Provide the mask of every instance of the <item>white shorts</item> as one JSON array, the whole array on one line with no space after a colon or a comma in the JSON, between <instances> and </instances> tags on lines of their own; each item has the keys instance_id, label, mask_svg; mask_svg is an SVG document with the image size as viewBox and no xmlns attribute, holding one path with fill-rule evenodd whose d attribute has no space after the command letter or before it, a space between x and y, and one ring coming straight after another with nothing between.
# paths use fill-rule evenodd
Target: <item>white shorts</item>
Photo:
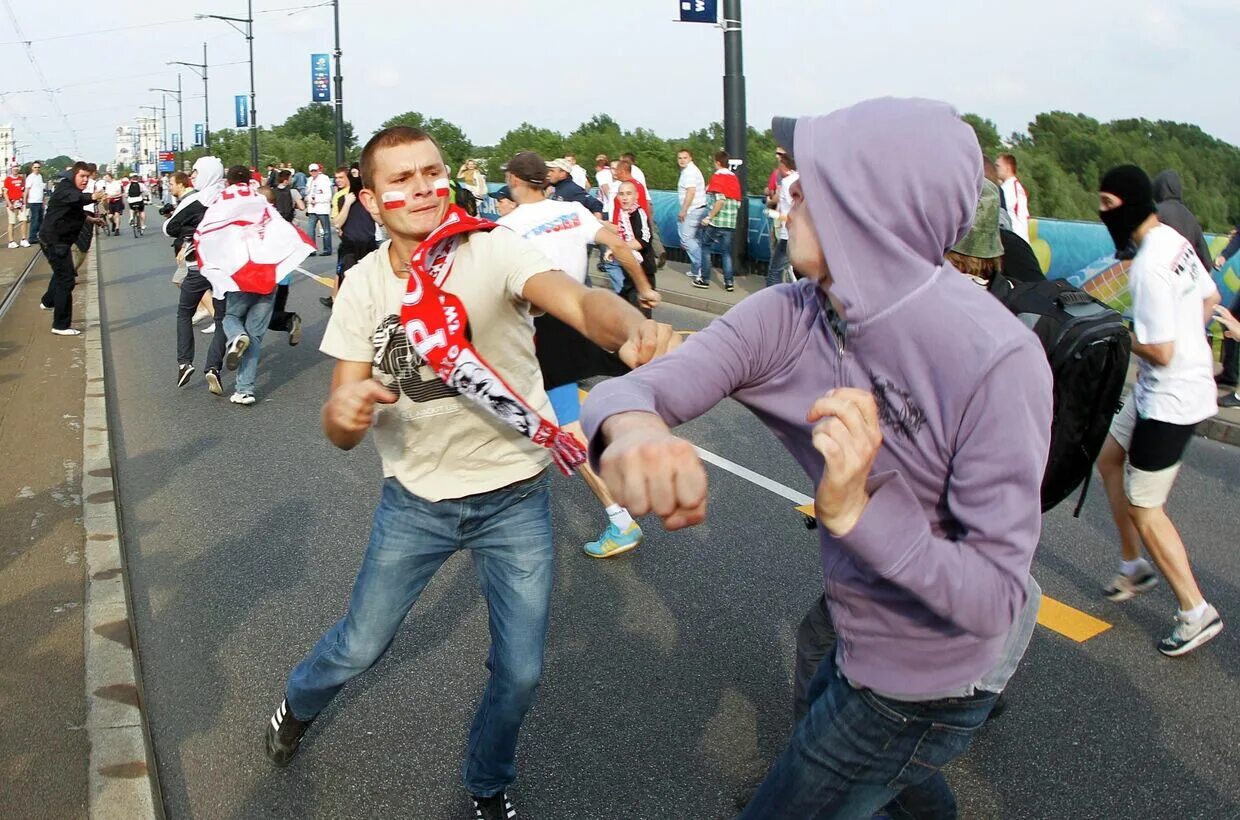
<instances>
[{"instance_id":1,"label":"white shorts","mask_svg":"<svg viewBox=\"0 0 1240 820\"><path fill-rule=\"evenodd\" d=\"M1129 396L1120 411L1114 418L1109 433L1126 452L1124 485L1125 495L1132 506L1140 508L1158 508L1165 504L1179 471L1183 452L1196 425L1178 425L1139 418L1133 397ZM1138 452L1134 453L1134 434L1138 428L1138 423L1142 425L1142 438L1137 443ZM1139 466L1134 466L1134 457Z\"/></svg>"},{"instance_id":2,"label":"white shorts","mask_svg":"<svg viewBox=\"0 0 1240 820\"><path fill-rule=\"evenodd\" d=\"M27 221L27 210L24 208L19 208L15 209L6 207L8 214L8 223L11 227Z\"/></svg>"}]
</instances>

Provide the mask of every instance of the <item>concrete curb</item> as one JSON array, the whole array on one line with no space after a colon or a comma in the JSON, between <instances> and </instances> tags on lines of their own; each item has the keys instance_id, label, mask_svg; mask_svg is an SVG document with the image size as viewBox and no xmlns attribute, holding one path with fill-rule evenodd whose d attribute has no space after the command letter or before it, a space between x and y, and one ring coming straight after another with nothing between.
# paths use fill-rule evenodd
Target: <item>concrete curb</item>
<instances>
[{"instance_id":1,"label":"concrete curb","mask_svg":"<svg viewBox=\"0 0 1240 820\"><path fill-rule=\"evenodd\" d=\"M85 599L85 685L87 705L87 728L90 744L89 775L89 815L92 820L154 820L158 815L154 764L148 748L122 552L108 425L99 299L100 271L97 250L91 250L84 278L87 284L84 336L86 373L82 487L83 521L86 537L87 585Z\"/></svg>"}]
</instances>

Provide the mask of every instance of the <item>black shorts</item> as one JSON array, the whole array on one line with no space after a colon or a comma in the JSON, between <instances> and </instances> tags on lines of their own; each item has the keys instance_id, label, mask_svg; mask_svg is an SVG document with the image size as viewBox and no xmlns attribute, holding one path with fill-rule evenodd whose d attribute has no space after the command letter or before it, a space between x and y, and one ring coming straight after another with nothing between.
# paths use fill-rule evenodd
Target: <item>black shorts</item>
<instances>
[{"instance_id":1,"label":"black shorts","mask_svg":"<svg viewBox=\"0 0 1240 820\"><path fill-rule=\"evenodd\" d=\"M1166 469L1179 463L1194 433L1196 425L1181 425L1152 419L1138 418L1134 427L1127 455L1129 464L1135 469L1150 472L1154 472Z\"/></svg>"},{"instance_id":2,"label":"black shorts","mask_svg":"<svg viewBox=\"0 0 1240 820\"><path fill-rule=\"evenodd\" d=\"M107 204L107 212L111 214L122 214L124 207L124 203L120 198L115 200L109 200Z\"/></svg>"},{"instance_id":3,"label":"black shorts","mask_svg":"<svg viewBox=\"0 0 1240 820\"><path fill-rule=\"evenodd\" d=\"M136 213L139 212L143 212L145 207L145 202L140 201L140 202L129 203L130 210Z\"/></svg>"}]
</instances>

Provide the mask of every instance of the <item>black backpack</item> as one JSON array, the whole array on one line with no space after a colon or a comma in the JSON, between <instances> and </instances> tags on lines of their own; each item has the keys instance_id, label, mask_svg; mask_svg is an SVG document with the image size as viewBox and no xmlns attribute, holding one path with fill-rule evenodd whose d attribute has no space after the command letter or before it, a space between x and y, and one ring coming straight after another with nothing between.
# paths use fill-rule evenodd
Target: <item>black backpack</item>
<instances>
[{"instance_id":1,"label":"black backpack","mask_svg":"<svg viewBox=\"0 0 1240 820\"><path fill-rule=\"evenodd\" d=\"M1053 373L1053 415L1049 456L1041 489L1042 511L1046 512L1068 497L1079 485L1083 488L1074 514L1079 516L1087 491L1093 465L1105 441L1114 414L1118 411L1128 369L1131 347L1130 335L1121 315L1102 302L1062 280L1034 282L1014 282L996 274L988 289L1036 334L1044 347Z\"/></svg>"},{"instance_id":2,"label":"black backpack","mask_svg":"<svg viewBox=\"0 0 1240 820\"><path fill-rule=\"evenodd\" d=\"M291 186L282 187L278 187L274 189L275 208L286 221L292 222L294 219L294 214L295 208Z\"/></svg>"},{"instance_id":3,"label":"black backpack","mask_svg":"<svg viewBox=\"0 0 1240 820\"><path fill-rule=\"evenodd\" d=\"M139 183L131 180L128 191L128 197L133 198L141 197L141 187Z\"/></svg>"}]
</instances>

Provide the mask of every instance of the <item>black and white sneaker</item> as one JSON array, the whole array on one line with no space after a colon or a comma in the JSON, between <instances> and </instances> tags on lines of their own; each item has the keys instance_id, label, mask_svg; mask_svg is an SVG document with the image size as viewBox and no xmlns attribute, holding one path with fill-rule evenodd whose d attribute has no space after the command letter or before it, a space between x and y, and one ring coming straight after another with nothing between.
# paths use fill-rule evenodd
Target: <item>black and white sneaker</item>
<instances>
[{"instance_id":1,"label":"black and white sneaker","mask_svg":"<svg viewBox=\"0 0 1240 820\"><path fill-rule=\"evenodd\" d=\"M1207 642L1221 632L1223 625L1220 615L1212 605L1207 604L1205 612L1199 619L1192 621L1177 613L1175 627L1170 635L1159 642L1158 648L1161 653L1170 657L1176 657L1187 653Z\"/></svg>"},{"instance_id":2,"label":"black and white sneaker","mask_svg":"<svg viewBox=\"0 0 1240 820\"><path fill-rule=\"evenodd\" d=\"M297 314L293 314L290 323L290 328L288 336L288 342L290 346L295 346L299 344L302 338L302 318Z\"/></svg>"},{"instance_id":3,"label":"black and white sneaker","mask_svg":"<svg viewBox=\"0 0 1240 820\"><path fill-rule=\"evenodd\" d=\"M268 723L265 734L265 742L266 754L273 764L282 767L287 766L296 753L303 738L312 721L302 721L295 717L284 698Z\"/></svg>"},{"instance_id":4,"label":"black and white sneaker","mask_svg":"<svg viewBox=\"0 0 1240 820\"><path fill-rule=\"evenodd\" d=\"M698 288L704 289L709 288L709 283L701 278L694 278L691 283L693 287Z\"/></svg>"},{"instance_id":5,"label":"black and white sneaker","mask_svg":"<svg viewBox=\"0 0 1240 820\"><path fill-rule=\"evenodd\" d=\"M505 792L501 791L491 797L479 797L471 795L474 808L474 820L512 820L517 817L515 807Z\"/></svg>"},{"instance_id":6,"label":"black and white sneaker","mask_svg":"<svg viewBox=\"0 0 1240 820\"><path fill-rule=\"evenodd\" d=\"M1111 601L1119 602L1130 599L1153 588L1158 583L1158 579L1150 565L1143 558L1137 570L1132 576L1119 572L1103 590L1103 595Z\"/></svg>"},{"instance_id":7,"label":"black and white sneaker","mask_svg":"<svg viewBox=\"0 0 1240 820\"><path fill-rule=\"evenodd\" d=\"M209 369L205 372L204 377L207 383L209 391L214 395L219 396L223 396L223 390L218 370L213 369Z\"/></svg>"},{"instance_id":8,"label":"black and white sneaker","mask_svg":"<svg viewBox=\"0 0 1240 820\"><path fill-rule=\"evenodd\" d=\"M178 366L178 387L184 387L188 382L195 371L195 368L191 365L187 364L183 364Z\"/></svg>"},{"instance_id":9,"label":"black and white sneaker","mask_svg":"<svg viewBox=\"0 0 1240 820\"><path fill-rule=\"evenodd\" d=\"M242 334L229 341L227 346L225 358L225 365L228 369L233 371L237 370L241 359L250 344L250 339L247 335Z\"/></svg>"}]
</instances>

